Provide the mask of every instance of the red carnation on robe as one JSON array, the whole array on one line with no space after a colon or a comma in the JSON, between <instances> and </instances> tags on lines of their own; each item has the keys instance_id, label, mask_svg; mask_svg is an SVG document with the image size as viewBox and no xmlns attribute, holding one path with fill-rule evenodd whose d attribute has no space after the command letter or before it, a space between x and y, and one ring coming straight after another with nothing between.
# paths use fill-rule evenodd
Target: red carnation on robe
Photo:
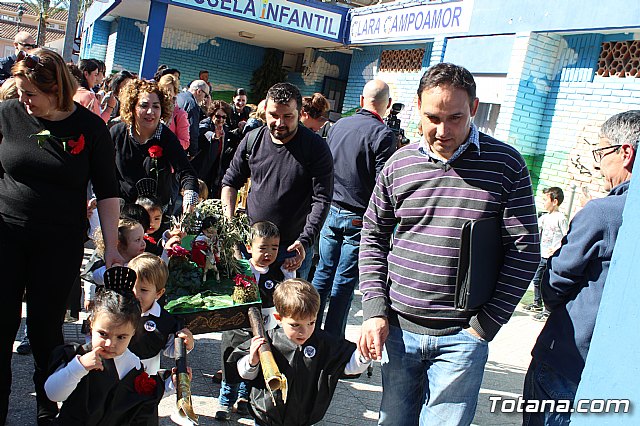
<instances>
[{"instance_id":1,"label":"red carnation on robe","mask_svg":"<svg viewBox=\"0 0 640 426\"><path fill-rule=\"evenodd\" d=\"M162 157L163 153L163 149L161 146L157 145L153 145L147 149L151 158L158 158Z\"/></svg>"},{"instance_id":2,"label":"red carnation on robe","mask_svg":"<svg viewBox=\"0 0 640 426\"><path fill-rule=\"evenodd\" d=\"M151 396L155 394L157 384L156 380L150 377L146 372L143 372L137 376L134 380L134 387L137 393L141 395Z\"/></svg>"}]
</instances>

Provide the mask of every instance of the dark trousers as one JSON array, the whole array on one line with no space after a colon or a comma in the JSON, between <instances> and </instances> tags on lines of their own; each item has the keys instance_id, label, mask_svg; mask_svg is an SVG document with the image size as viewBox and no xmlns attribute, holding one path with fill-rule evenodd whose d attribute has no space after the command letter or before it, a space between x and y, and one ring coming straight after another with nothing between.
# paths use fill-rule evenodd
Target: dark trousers
<instances>
[{"instance_id":1,"label":"dark trousers","mask_svg":"<svg viewBox=\"0 0 640 426\"><path fill-rule=\"evenodd\" d=\"M541 282L545 272L547 268L547 258L541 258L541 260L536 271L533 279L532 280L534 287L534 302L538 305L542 306L543 302L541 290Z\"/></svg>"},{"instance_id":2,"label":"dark trousers","mask_svg":"<svg viewBox=\"0 0 640 426\"><path fill-rule=\"evenodd\" d=\"M54 409L54 404L47 399L44 390L50 356L54 348L63 344L62 326L66 309L67 299L82 262L84 237L82 228L71 230L63 228L45 229L40 225L32 229L5 223L0 215L0 271L2 271L2 302L0 302L0 336L0 426L5 423L8 410L9 395L11 390L11 364L12 348L21 320L21 302L26 289L27 317L28 332L35 364L34 380L38 409ZM42 245L44 236L51 245Z\"/></svg>"}]
</instances>

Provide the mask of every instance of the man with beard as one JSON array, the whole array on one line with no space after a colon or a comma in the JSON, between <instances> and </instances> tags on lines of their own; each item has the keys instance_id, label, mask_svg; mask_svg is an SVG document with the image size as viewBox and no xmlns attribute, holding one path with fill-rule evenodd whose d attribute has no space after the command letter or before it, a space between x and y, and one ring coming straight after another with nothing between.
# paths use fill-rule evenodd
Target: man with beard
<instances>
[{"instance_id":1,"label":"man with beard","mask_svg":"<svg viewBox=\"0 0 640 426\"><path fill-rule=\"evenodd\" d=\"M238 191L250 176L252 185L247 200L247 213L251 223L267 220L276 224L281 232L279 256L287 270L298 270L298 277L307 279L313 253L313 241L320 229L329 210L333 191L333 159L327 143L312 131L298 124L302 99L297 87L289 83L278 83L270 88L266 97L266 125L247 134L239 146L222 182L222 201L227 217L234 215Z\"/></svg>"}]
</instances>

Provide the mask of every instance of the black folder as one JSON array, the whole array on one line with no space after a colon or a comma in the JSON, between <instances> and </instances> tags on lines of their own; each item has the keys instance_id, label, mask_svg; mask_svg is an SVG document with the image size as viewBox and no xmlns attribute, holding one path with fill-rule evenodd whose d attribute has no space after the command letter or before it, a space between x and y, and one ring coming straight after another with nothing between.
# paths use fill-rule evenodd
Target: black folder
<instances>
[{"instance_id":1,"label":"black folder","mask_svg":"<svg viewBox=\"0 0 640 426\"><path fill-rule=\"evenodd\" d=\"M455 306L457 310L472 311L478 311L482 305L492 298L504 258L501 231L502 217L492 217L475 220L469 220L463 225L460 243L460 253L456 281Z\"/></svg>"}]
</instances>

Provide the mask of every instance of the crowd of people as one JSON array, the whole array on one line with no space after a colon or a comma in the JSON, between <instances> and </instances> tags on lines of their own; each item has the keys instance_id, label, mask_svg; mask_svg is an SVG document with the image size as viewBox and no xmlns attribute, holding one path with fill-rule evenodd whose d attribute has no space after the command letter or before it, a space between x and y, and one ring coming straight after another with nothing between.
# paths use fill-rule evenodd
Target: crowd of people
<instances>
[{"instance_id":1,"label":"crowd of people","mask_svg":"<svg viewBox=\"0 0 640 426\"><path fill-rule=\"evenodd\" d=\"M191 212L200 201L219 197L226 217L235 217L239 191L250 181L246 206L251 232L247 257L261 296L266 337L254 336L246 329L223 333L221 365L223 376L216 419L227 420L234 405L241 412L251 412L257 425L310 425L323 419L340 376L363 373L373 360L381 360L383 389L379 425L470 424L474 416L488 352L488 344L508 321L533 278L535 301L524 309L535 311L547 322L533 350L533 359L524 386L525 399L537 400L575 394L584 365L628 187L640 133L640 111L617 114L603 125L594 165L603 174L611 196L589 202L567 228L566 217L557 210L564 199L561 188L544 189L545 215L538 220L530 176L524 159L515 148L478 131L472 120L479 105L473 76L463 67L443 62L426 70L417 89L422 140L400 148L383 118L392 103L389 85L378 79L364 85L358 113L332 124L326 116L330 103L319 93L304 97L293 83L275 83L257 106L249 105L245 89L236 89L231 103L214 99L206 70L181 90L180 70L162 65L150 81L123 70L106 77L105 63L91 58L69 65L54 51L38 48L28 32L16 35L14 55L0 60L3 82L0 92L0 263L6 292L0 315L0 424L7 420L11 387L11 355L25 300L28 341L33 355L38 424L157 424L157 404L165 393L174 391L174 377L159 370L161 353L171 355L176 334L191 351L194 337L161 306L167 280L167 251L183 240L184 232L167 224L167 218ZM455 302L464 223L488 217L497 217L503 253L493 290L479 307L460 309ZM68 307L78 313L82 299L77 291L84 244L89 237L99 241L100 258L92 272L94 286L85 288L84 307L90 314L87 345L63 345L62 324ZM272 398L259 371L261 345L271 344L281 370L288 372L290 392L286 402ZM344 340L347 317L356 286L363 292L363 326L357 345ZM523 417L526 424L568 424L570 413L530 412ZM204 221L199 241L209 243L218 238L213 221ZM56 246L44 256L32 246L44 236Z\"/></svg>"}]
</instances>

